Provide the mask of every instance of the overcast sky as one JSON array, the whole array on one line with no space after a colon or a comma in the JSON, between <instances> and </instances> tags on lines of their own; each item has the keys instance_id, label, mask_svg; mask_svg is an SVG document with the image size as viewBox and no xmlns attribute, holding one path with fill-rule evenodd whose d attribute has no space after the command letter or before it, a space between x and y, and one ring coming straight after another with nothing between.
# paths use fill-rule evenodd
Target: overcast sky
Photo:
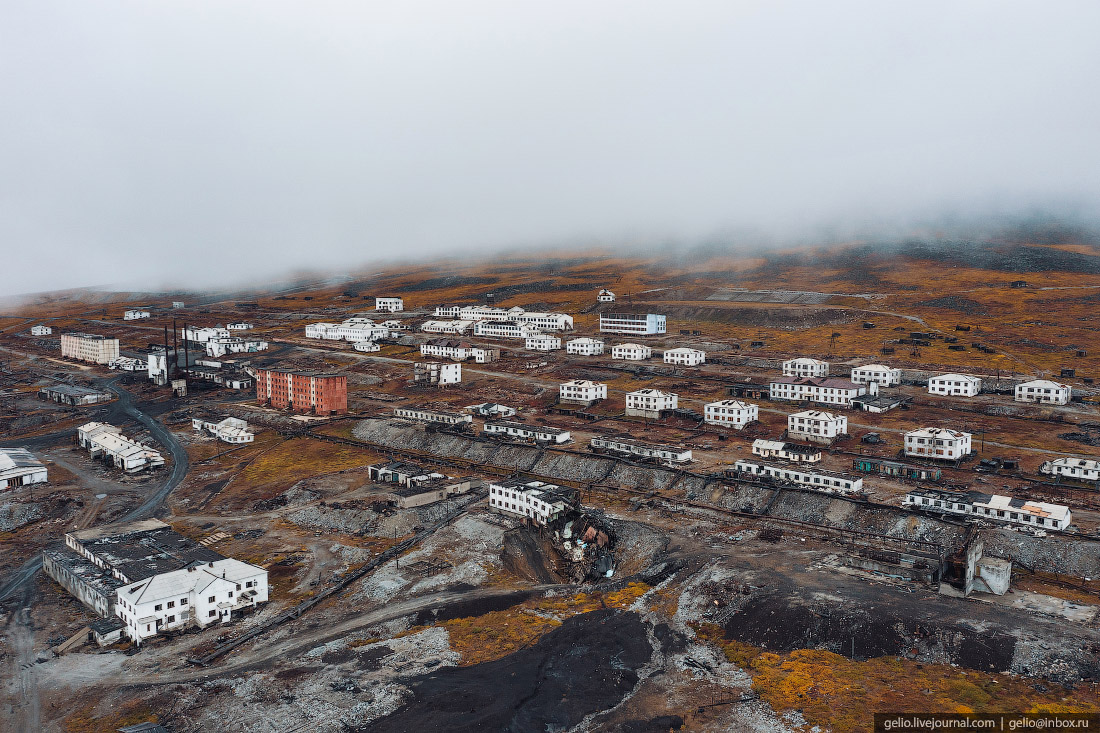
<instances>
[{"instance_id":1,"label":"overcast sky","mask_svg":"<svg viewBox=\"0 0 1100 733\"><path fill-rule=\"evenodd\" d=\"M751 2L435 1L305 2L0 0L0 289L8 293L122 282L149 287L263 279L297 267L356 266L381 258L471 252L493 247L705 240L732 231L756 231L781 238L822 226L890 228L943 212L968 215L1065 206L1089 214L1100 197L1100 2Z\"/></svg>"}]
</instances>

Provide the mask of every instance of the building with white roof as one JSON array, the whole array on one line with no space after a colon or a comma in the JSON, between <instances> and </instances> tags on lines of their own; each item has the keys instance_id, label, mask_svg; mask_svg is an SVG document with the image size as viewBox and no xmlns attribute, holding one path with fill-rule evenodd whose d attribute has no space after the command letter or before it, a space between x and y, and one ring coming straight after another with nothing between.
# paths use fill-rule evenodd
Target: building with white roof
<instances>
[{"instance_id":1,"label":"building with white roof","mask_svg":"<svg viewBox=\"0 0 1100 733\"><path fill-rule=\"evenodd\" d=\"M603 303L615 302L616 297L614 293L608 289L603 289L598 292L597 301Z\"/></svg>"},{"instance_id":2,"label":"building with white roof","mask_svg":"<svg viewBox=\"0 0 1100 733\"><path fill-rule=\"evenodd\" d=\"M565 513L571 505L574 492L556 485L538 481L500 480L489 483L489 509L520 517L539 525L546 525Z\"/></svg>"},{"instance_id":3,"label":"building with white roof","mask_svg":"<svg viewBox=\"0 0 1100 733\"><path fill-rule=\"evenodd\" d=\"M626 343L616 345L612 347L612 359L640 361L652 357L652 348L645 345L633 343Z\"/></svg>"},{"instance_id":4,"label":"building with white roof","mask_svg":"<svg viewBox=\"0 0 1100 733\"><path fill-rule=\"evenodd\" d=\"M216 327L209 327L187 326L183 332L183 338L190 341L204 343L212 339L221 338L229 338L231 335L228 329Z\"/></svg>"},{"instance_id":5,"label":"building with white roof","mask_svg":"<svg viewBox=\"0 0 1100 733\"><path fill-rule=\"evenodd\" d=\"M504 321L482 321L474 324L473 335L490 338L523 339L539 334L539 329L534 326L510 320Z\"/></svg>"},{"instance_id":6,"label":"building with white roof","mask_svg":"<svg viewBox=\"0 0 1100 733\"><path fill-rule=\"evenodd\" d=\"M930 427L907 432L904 437L904 447L905 455L909 456L943 460L958 460L967 456L972 452L972 434L945 428Z\"/></svg>"},{"instance_id":7,"label":"building with white roof","mask_svg":"<svg viewBox=\"0 0 1100 733\"><path fill-rule=\"evenodd\" d=\"M92 458L102 458L117 468L121 468L129 474L146 469L164 466L164 460L160 453L122 435L120 429L112 425L96 422L91 422L77 428L78 443L81 447L88 449Z\"/></svg>"},{"instance_id":8,"label":"building with white roof","mask_svg":"<svg viewBox=\"0 0 1100 733\"><path fill-rule=\"evenodd\" d=\"M727 399L705 404L704 412L704 421L709 424L731 427L739 430L759 418L759 405L732 399Z\"/></svg>"},{"instance_id":9,"label":"building with white roof","mask_svg":"<svg viewBox=\"0 0 1100 733\"><path fill-rule=\"evenodd\" d=\"M602 355L605 349L605 345L603 341L596 339L586 337L582 337L567 341L566 346L567 354L589 356Z\"/></svg>"},{"instance_id":10,"label":"building with white roof","mask_svg":"<svg viewBox=\"0 0 1100 733\"><path fill-rule=\"evenodd\" d=\"M875 383L880 387L890 387L900 384L902 370L879 364L868 364L851 369L850 379L853 383L862 384Z\"/></svg>"},{"instance_id":11,"label":"building with white roof","mask_svg":"<svg viewBox=\"0 0 1100 733\"><path fill-rule=\"evenodd\" d=\"M1072 390L1069 385L1040 379L1026 382L1016 385L1014 392L1014 401L1019 402L1061 405L1065 405L1070 402L1072 395Z\"/></svg>"},{"instance_id":12,"label":"building with white roof","mask_svg":"<svg viewBox=\"0 0 1100 733\"><path fill-rule=\"evenodd\" d=\"M626 394L625 415L630 416L637 416L647 418L659 418L662 411L676 409L678 405L678 395L651 388L644 388Z\"/></svg>"},{"instance_id":13,"label":"building with white roof","mask_svg":"<svg viewBox=\"0 0 1100 733\"><path fill-rule=\"evenodd\" d=\"M24 448L0 448L0 490L7 490L48 481L47 468L28 450Z\"/></svg>"},{"instance_id":14,"label":"building with white roof","mask_svg":"<svg viewBox=\"0 0 1100 733\"><path fill-rule=\"evenodd\" d=\"M856 398L866 395L874 395L878 393L878 384L874 382L859 384L844 379L825 377L778 377L769 382L769 395L771 399L800 402L807 401L838 407L851 407Z\"/></svg>"},{"instance_id":15,"label":"building with white roof","mask_svg":"<svg viewBox=\"0 0 1100 733\"><path fill-rule=\"evenodd\" d=\"M144 310L125 310L123 316L124 320L130 320L147 319L151 317L151 312Z\"/></svg>"},{"instance_id":16,"label":"building with white roof","mask_svg":"<svg viewBox=\"0 0 1100 733\"><path fill-rule=\"evenodd\" d=\"M666 316L658 314L600 314L600 332L605 333L636 335L656 335L666 333Z\"/></svg>"},{"instance_id":17,"label":"building with white roof","mask_svg":"<svg viewBox=\"0 0 1100 733\"><path fill-rule=\"evenodd\" d=\"M366 340L353 343L353 349L359 352L368 353L379 352L381 349L381 345L373 341Z\"/></svg>"},{"instance_id":18,"label":"building with white roof","mask_svg":"<svg viewBox=\"0 0 1100 733\"><path fill-rule=\"evenodd\" d=\"M1066 506L1020 499L975 491L954 491L922 488L910 490L903 501L903 506L934 512L970 516L992 521L1044 530L1063 530L1072 523L1071 511Z\"/></svg>"},{"instance_id":19,"label":"building with white roof","mask_svg":"<svg viewBox=\"0 0 1100 733\"><path fill-rule=\"evenodd\" d=\"M1072 457L1061 457L1053 460L1044 462L1039 469L1041 474L1086 481L1100 481L1100 460L1085 459Z\"/></svg>"},{"instance_id":20,"label":"building with white roof","mask_svg":"<svg viewBox=\"0 0 1100 733\"><path fill-rule=\"evenodd\" d=\"M455 425L461 423L472 423L472 418L470 414L441 410L411 407L398 407L394 409L394 417L430 423L440 423L448 425Z\"/></svg>"},{"instance_id":21,"label":"building with white roof","mask_svg":"<svg viewBox=\"0 0 1100 733\"><path fill-rule=\"evenodd\" d=\"M788 437L794 440L802 440L818 443L830 444L839 437L847 433L847 417L827 412L815 410L808 410L788 415Z\"/></svg>"},{"instance_id":22,"label":"building with white roof","mask_svg":"<svg viewBox=\"0 0 1100 733\"><path fill-rule=\"evenodd\" d=\"M237 322L233 323L226 323L226 329L230 331L241 330L250 330L254 327L252 323L246 322Z\"/></svg>"},{"instance_id":23,"label":"building with white roof","mask_svg":"<svg viewBox=\"0 0 1100 733\"><path fill-rule=\"evenodd\" d=\"M420 325L420 330L425 333L435 333L457 335L464 334L474 326L476 322L468 320L428 320Z\"/></svg>"},{"instance_id":24,"label":"building with white roof","mask_svg":"<svg viewBox=\"0 0 1100 733\"><path fill-rule=\"evenodd\" d=\"M375 310L383 312L399 312L404 310L403 299L399 297L375 297Z\"/></svg>"},{"instance_id":25,"label":"building with white roof","mask_svg":"<svg viewBox=\"0 0 1100 733\"><path fill-rule=\"evenodd\" d=\"M616 437L598 436L590 439L590 450L599 453L607 453L636 460L652 461L665 464L680 464L689 462L693 460L692 450L669 445L645 443L628 437Z\"/></svg>"},{"instance_id":26,"label":"building with white roof","mask_svg":"<svg viewBox=\"0 0 1100 733\"><path fill-rule=\"evenodd\" d=\"M32 326L31 331L30 331L32 335L37 336L52 335L52 328L45 325L40 324L38 325Z\"/></svg>"},{"instance_id":27,"label":"building with white roof","mask_svg":"<svg viewBox=\"0 0 1100 733\"><path fill-rule=\"evenodd\" d=\"M530 336L525 339L525 348L529 350L540 351L547 351L560 350L562 347L562 338L541 334L540 335Z\"/></svg>"},{"instance_id":28,"label":"building with white roof","mask_svg":"<svg viewBox=\"0 0 1100 733\"><path fill-rule=\"evenodd\" d=\"M484 434L491 436L500 436L539 443L564 444L572 440L570 431L557 428L539 425L531 425L517 421L501 420L484 422Z\"/></svg>"},{"instance_id":29,"label":"building with white roof","mask_svg":"<svg viewBox=\"0 0 1100 733\"><path fill-rule=\"evenodd\" d=\"M753 442L751 449L752 454L764 458L777 458L797 463L815 463L822 460L822 452L818 447L785 442L762 439L758 439Z\"/></svg>"},{"instance_id":30,"label":"building with white roof","mask_svg":"<svg viewBox=\"0 0 1100 733\"><path fill-rule=\"evenodd\" d=\"M686 366L697 366L705 362L706 355L704 351L685 347L674 348L663 352L663 359L664 363Z\"/></svg>"},{"instance_id":31,"label":"building with white roof","mask_svg":"<svg viewBox=\"0 0 1100 733\"><path fill-rule=\"evenodd\" d=\"M568 314L555 312L532 312L522 311L512 315L512 319L518 323L532 327L540 331L563 331L574 330L574 318Z\"/></svg>"},{"instance_id":32,"label":"building with white roof","mask_svg":"<svg viewBox=\"0 0 1100 733\"><path fill-rule=\"evenodd\" d=\"M206 341L204 347L207 355L216 358L232 353L253 353L265 350L270 346L267 341L255 338L248 339L232 336L228 337L213 338Z\"/></svg>"},{"instance_id":33,"label":"building with white roof","mask_svg":"<svg viewBox=\"0 0 1100 733\"><path fill-rule=\"evenodd\" d=\"M559 402L588 405L598 400L607 399L607 384L578 379L562 383L559 387Z\"/></svg>"},{"instance_id":34,"label":"building with white roof","mask_svg":"<svg viewBox=\"0 0 1100 733\"><path fill-rule=\"evenodd\" d=\"M862 478L848 474L819 470L807 470L788 465L775 466L742 459L735 462L735 469L738 473L756 476L766 476L779 481L789 481L796 484L828 493L846 493L860 491L863 487Z\"/></svg>"},{"instance_id":35,"label":"building with white roof","mask_svg":"<svg viewBox=\"0 0 1100 733\"><path fill-rule=\"evenodd\" d=\"M238 418L228 417L218 422L205 421L200 418L192 418L193 430L207 433L221 441L232 444L246 444L254 441L254 435L246 421Z\"/></svg>"},{"instance_id":36,"label":"building with white roof","mask_svg":"<svg viewBox=\"0 0 1100 733\"><path fill-rule=\"evenodd\" d=\"M829 375L829 363L824 361L811 358L797 358L785 361L782 363L782 375L789 377L825 377Z\"/></svg>"},{"instance_id":37,"label":"building with white roof","mask_svg":"<svg viewBox=\"0 0 1100 733\"><path fill-rule=\"evenodd\" d=\"M950 373L932 377L928 381L928 392L935 395L971 397L980 393L982 384L981 378L972 376L954 373Z\"/></svg>"}]
</instances>

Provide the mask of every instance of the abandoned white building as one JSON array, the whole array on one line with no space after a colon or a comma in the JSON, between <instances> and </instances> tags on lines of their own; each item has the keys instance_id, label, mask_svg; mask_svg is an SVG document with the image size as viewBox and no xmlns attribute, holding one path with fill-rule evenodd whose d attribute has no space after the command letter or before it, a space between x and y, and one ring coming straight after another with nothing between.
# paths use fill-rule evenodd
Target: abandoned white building
<instances>
[{"instance_id":1,"label":"abandoned white building","mask_svg":"<svg viewBox=\"0 0 1100 733\"><path fill-rule=\"evenodd\" d=\"M751 449L752 454L764 458L776 458L797 463L815 463L822 460L822 450L815 446L801 445L787 442L762 439L758 439L753 442Z\"/></svg>"},{"instance_id":2,"label":"abandoned white building","mask_svg":"<svg viewBox=\"0 0 1100 733\"><path fill-rule=\"evenodd\" d=\"M465 333L475 325L475 321L463 320L429 320L424 322L420 326L420 330L425 333L435 333L455 335L461 335Z\"/></svg>"},{"instance_id":3,"label":"abandoned white building","mask_svg":"<svg viewBox=\"0 0 1100 733\"><path fill-rule=\"evenodd\" d=\"M52 401L59 404L66 404L72 406L78 406L102 403L110 401L113 397L111 393L77 385L60 384L43 387L38 390L38 399Z\"/></svg>"},{"instance_id":4,"label":"abandoned white building","mask_svg":"<svg viewBox=\"0 0 1100 733\"><path fill-rule=\"evenodd\" d=\"M506 321L483 321L475 323L473 329L473 334L479 336L488 338L523 339L539 334L539 330L532 325L522 324L511 320Z\"/></svg>"},{"instance_id":5,"label":"abandoned white building","mask_svg":"<svg viewBox=\"0 0 1100 733\"><path fill-rule=\"evenodd\" d=\"M517 415L517 409L497 403L487 402L463 408L474 415L492 418L505 418Z\"/></svg>"},{"instance_id":6,"label":"abandoned white building","mask_svg":"<svg viewBox=\"0 0 1100 733\"><path fill-rule=\"evenodd\" d=\"M704 363L706 359L705 351L684 347L667 350L663 354L663 362L665 363L686 366L697 366Z\"/></svg>"},{"instance_id":7,"label":"abandoned white building","mask_svg":"<svg viewBox=\"0 0 1100 733\"><path fill-rule=\"evenodd\" d=\"M563 444L572 440L571 433L566 430L552 427L536 425L530 425L520 422L501 420L499 421L486 421L484 425L484 433L491 436L503 436L538 443Z\"/></svg>"},{"instance_id":8,"label":"abandoned white building","mask_svg":"<svg viewBox=\"0 0 1100 733\"><path fill-rule=\"evenodd\" d=\"M880 387L890 387L900 384L902 370L879 364L868 364L851 369L850 381L859 384L875 383Z\"/></svg>"},{"instance_id":9,"label":"abandoned white building","mask_svg":"<svg viewBox=\"0 0 1100 733\"><path fill-rule=\"evenodd\" d=\"M827 412L814 410L808 410L788 415L788 421L787 436L794 440L803 440L816 443L831 444L839 437L846 434L848 426L847 417Z\"/></svg>"},{"instance_id":10,"label":"abandoned white building","mask_svg":"<svg viewBox=\"0 0 1100 733\"><path fill-rule=\"evenodd\" d=\"M398 407L393 409L395 417L424 422L452 425L462 423L472 423L472 416L468 414L442 410L424 409L412 407Z\"/></svg>"},{"instance_id":11,"label":"abandoned white building","mask_svg":"<svg viewBox=\"0 0 1100 733\"><path fill-rule=\"evenodd\" d=\"M446 386L461 383L461 363L426 362L414 362L414 383L432 386Z\"/></svg>"},{"instance_id":12,"label":"abandoned white building","mask_svg":"<svg viewBox=\"0 0 1100 733\"><path fill-rule=\"evenodd\" d=\"M142 359L123 355L114 360L108 365L110 369L115 370L132 372L145 370L147 362Z\"/></svg>"},{"instance_id":13,"label":"abandoned white building","mask_svg":"<svg viewBox=\"0 0 1100 733\"><path fill-rule=\"evenodd\" d=\"M144 310L125 310L123 316L124 320L130 320L147 319L151 317L151 312Z\"/></svg>"},{"instance_id":14,"label":"abandoned white building","mask_svg":"<svg viewBox=\"0 0 1100 733\"><path fill-rule=\"evenodd\" d=\"M525 341L525 348L529 350L540 351L545 351L545 352L562 349L562 338L541 334L527 337Z\"/></svg>"},{"instance_id":15,"label":"abandoned white building","mask_svg":"<svg viewBox=\"0 0 1100 733\"><path fill-rule=\"evenodd\" d=\"M559 387L559 402L588 405L598 400L607 399L607 384L578 379L562 383Z\"/></svg>"},{"instance_id":16,"label":"abandoned white building","mask_svg":"<svg viewBox=\"0 0 1100 733\"><path fill-rule=\"evenodd\" d=\"M589 449L598 453L608 453L619 456L633 459L648 460L668 464L680 464L692 461L692 450L668 445L646 443L627 437L610 437L598 436L590 439Z\"/></svg>"},{"instance_id":17,"label":"abandoned white building","mask_svg":"<svg viewBox=\"0 0 1100 733\"><path fill-rule=\"evenodd\" d=\"M567 341L566 346L567 354L589 356L602 355L605 349L605 345L603 341L596 339L586 337L582 337Z\"/></svg>"},{"instance_id":18,"label":"abandoned white building","mask_svg":"<svg viewBox=\"0 0 1100 733\"><path fill-rule=\"evenodd\" d=\"M1072 523L1071 511L1066 506L1025 500L1006 496L973 491L955 491L932 489L914 489L907 492L902 506L934 512L957 514L1039 529L1063 530Z\"/></svg>"},{"instance_id":19,"label":"abandoned white building","mask_svg":"<svg viewBox=\"0 0 1100 733\"><path fill-rule=\"evenodd\" d=\"M787 360L782 363L782 375L789 377L828 377L830 364L824 361L806 357Z\"/></svg>"},{"instance_id":20,"label":"abandoned white building","mask_svg":"<svg viewBox=\"0 0 1100 733\"><path fill-rule=\"evenodd\" d=\"M246 339L231 336L225 337L211 338L205 342L205 351L208 356L216 358L233 353L254 353L268 349L268 342L258 339Z\"/></svg>"},{"instance_id":21,"label":"abandoned white building","mask_svg":"<svg viewBox=\"0 0 1100 733\"><path fill-rule=\"evenodd\" d=\"M115 361L119 356L119 340L115 338L110 338L100 335L81 333L66 333L61 335L60 341L62 357L105 365Z\"/></svg>"},{"instance_id":22,"label":"abandoned white building","mask_svg":"<svg viewBox=\"0 0 1100 733\"><path fill-rule=\"evenodd\" d=\"M329 340L342 340L351 342L374 341L389 337L389 329L365 318L355 317L338 324L324 322L305 325L305 337Z\"/></svg>"},{"instance_id":23,"label":"abandoned white building","mask_svg":"<svg viewBox=\"0 0 1100 733\"><path fill-rule=\"evenodd\" d=\"M367 353L379 352L381 349L381 345L373 341L366 340L368 341L358 341L353 344L353 349L358 352Z\"/></svg>"},{"instance_id":24,"label":"abandoned white building","mask_svg":"<svg viewBox=\"0 0 1100 733\"><path fill-rule=\"evenodd\" d=\"M252 323L244 322L238 322L234 323L226 323L226 329L230 331L239 330L250 330L254 327Z\"/></svg>"},{"instance_id":25,"label":"abandoned white building","mask_svg":"<svg viewBox=\"0 0 1100 733\"><path fill-rule=\"evenodd\" d=\"M499 356L499 349L488 349L477 347L468 342L454 339L444 339L430 339L420 345L420 353L424 356L432 356L451 359L457 361L464 361L472 358L478 363L486 363L493 360Z\"/></svg>"},{"instance_id":26,"label":"abandoned white building","mask_svg":"<svg viewBox=\"0 0 1100 733\"><path fill-rule=\"evenodd\" d=\"M759 407L754 404L732 399L727 399L705 404L704 412L704 421L709 424L726 426L741 429L751 422L758 420L759 414Z\"/></svg>"},{"instance_id":27,"label":"abandoned white building","mask_svg":"<svg viewBox=\"0 0 1100 733\"><path fill-rule=\"evenodd\" d=\"M878 393L878 384L874 382L863 384L857 384L845 379L822 377L780 377L769 382L769 394L771 399L800 402L809 401L831 406L851 407L855 399L864 395L874 395Z\"/></svg>"},{"instance_id":28,"label":"abandoned white building","mask_svg":"<svg viewBox=\"0 0 1100 733\"><path fill-rule=\"evenodd\" d=\"M656 335L666 333L666 316L658 314L641 314L619 313L619 314L600 315L600 332L605 333L636 335Z\"/></svg>"},{"instance_id":29,"label":"abandoned white building","mask_svg":"<svg viewBox=\"0 0 1100 733\"><path fill-rule=\"evenodd\" d=\"M639 361L647 359L652 356L652 348L648 346L634 343L626 343L616 345L612 347L612 359Z\"/></svg>"},{"instance_id":30,"label":"abandoned white building","mask_svg":"<svg viewBox=\"0 0 1100 733\"><path fill-rule=\"evenodd\" d=\"M172 301L170 306L174 309L181 309L185 307L185 303L182 301Z\"/></svg>"},{"instance_id":31,"label":"abandoned white building","mask_svg":"<svg viewBox=\"0 0 1100 733\"><path fill-rule=\"evenodd\" d=\"M1018 402L1065 405L1071 401L1072 391L1070 385L1040 379L1026 382L1016 385L1014 391L1014 400Z\"/></svg>"},{"instance_id":32,"label":"abandoned white building","mask_svg":"<svg viewBox=\"0 0 1100 733\"><path fill-rule=\"evenodd\" d=\"M52 328L48 326L39 324L32 327L30 331L32 335L37 336L52 335Z\"/></svg>"},{"instance_id":33,"label":"abandoned white building","mask_svg":"<svg viewBox=\"0 0 1100 733\"><path fill-rule=\"evenodd\" d=\"M0 448L0 490L8 490L23 486L48 482L48 474L46 466L40 461L26 448Z\"/></svg>"},{"instance_id":34,"label":"abandoned white building","mask_svg":"<svg viewBox=\"0 0 1100 733\"><path fill-rule=\"evenodd\" d=\"M203 343L215 338L227 338L231 335L228 329L216 327L208 327L186 326L183 331L183 338L189 341Z\"/></svg>"},{"instance_id":35,"label":"abandoned white building","mask_svg":"<svg viewBox=\"0 0 1100 733\"><path fill-rule=\"evenodd\" d=\"M192 418L193 430L207 433L221 441L232 444L246 444L254 441L254 434L250 429L247 421L232 417L228 417L218 422L205 421L200 418Z\"/></svg>"},{"instance_id":36,"label":"abandoned white building","mask_svg":"<svg viewBox=\"0 0 1100 733\"><path fill-rule=\"evenodd\" d=\"M909 456L943 460L958 460L969 455L972 449L972 434L944 428L930 427L907 432L904 437L904 447L905 455Z\"/></svg>"},{"instance_id":37,"label":"abandoned white building","mask_svg":"<svg viewBox=\"0 0 1100 733\"><path fill-rule=\"evenodd\" d=\"M1041 464L1039 470L1041 474L1086 481L1100 481L1100 460L1094 460L1069 457L1061 457Z\"/></svg>"},{"instance_id":38,"label":"abandoned white building","mask_svg":"<svg viewBox=\"0 0 1100 733\"><path fill-rule=\"evenodd\" d=\"M678 395L651 388L644 388L626 394L625 405L625 415L630 416L635 416L647 418L660 418L663 411L676 409L678 405Z\"/></svg>"},{"instance_id":39,"label":"abandoned white building","mask_svg":"<svg viewBox=\"0 0 1100 733\"><path fill-rule=\"evenodd\" d=\"M108 463L129 473L141 471L147 468L156 468L164 465L164 460L160 453L122 435L120 429L114 426L98 422L91 422L77 428L78 445L88 450L92 458L102 458Z\"/></svg>"},{"instance_id":40,"label":"abandoned white building","mask_svg":"<svg viewBox=\"0 0 1100 733\"><path fill-rule=\"evenodd\" d=\"M767 476L779 481L789 481L799 485L830 493L847 493L863 490L863 478L841 473L819 470L805 470L790 466L776 466L745 460L737 460L734 469L739 473L761 476Z\"/></svg>"},{"instance_id":41,"label":"abandoned white building","mask_svg":"<svg viewBox=\"0 0 1100 733\"><path fill-rule=\"evenodd\" d=\"M553 521L566 512L575 502L576 491L540 481L531 481L508 480L504 481L490 481L489 486L489 509L514 515L544 526Z\"/></svg>"},{"instance_id":42,"label":"abandoned white building","mask_svg":"<svg viewBox=\"0 0 1100 733\"><path fill-rule=\"evenodd\" d=\"M555 312L530 312L522 311L511 314L511 319L522 325L526 325L541 331L563 331L574 330L574 318L568 314Z\"/></svg>"},{"instance_id":43,"label":"abandoned white building","mask_svg":"<svg viewBox=\"0 0 1100 733\"><path fill-rule=\"evenodd\" d=\"M931 377L927 385L929 394L968 397L975 396L981 392L982 380L977 377L954 373L950 373Z\"/></svg>"},{"instance_id":44,"label":"abandoned white building","mask_svg":"<svg viewBox=\"0 0 1100 733\"><path fill-rule=\"evenodd\" d=\"M404 486L409 486L423 484L446 478L446 475L418 465L401 461L392 461L368 466L368 475L370 480L377 483L392 483Z\"/></svg>"},{"instance_id":45,"label":"abandoned white building","mask_svg":"<svg viewBox=\"0 0 1100 733\"><path fill-rule=\"evenodd\" d=\"M615 302L616 297L614 293L608 289L603 289L598 292L597 298L597 302L607 303L611 302Z\"/></svg>"},{"instance_id":46,"label":"abandoned white building","mask_svg":"<svg viewBox=\"0 0 1100 733\"><path fill-rule=\"evenodd\" d=\"M375 297L375 310L383 312L399 312L404 310L403 299L400 297Z\"/></svg>"}]
</instances>

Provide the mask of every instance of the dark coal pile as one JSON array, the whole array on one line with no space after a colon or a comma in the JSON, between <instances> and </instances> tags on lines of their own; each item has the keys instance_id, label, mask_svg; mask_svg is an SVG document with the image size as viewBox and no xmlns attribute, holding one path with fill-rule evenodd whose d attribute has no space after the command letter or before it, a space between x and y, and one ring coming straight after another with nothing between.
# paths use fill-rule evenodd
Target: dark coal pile
<instances>
[{"instance_id":1,"label":"dark coal pile","mask_svg":"<svg viewBox=\"0 0 1100 733\"><path fill-rule=\"evenodd\" d=\"M531 646L499 660L465 668L447 668L410 680L413 698L394 713L370 724L369 731L381 733L392 731L559 731L572 728L588 714L616 706L639 680L635 670L648 661L652 653L642 621L637 614L613 610L601 610L571 618Z\"/></svg>"}]
</instances>

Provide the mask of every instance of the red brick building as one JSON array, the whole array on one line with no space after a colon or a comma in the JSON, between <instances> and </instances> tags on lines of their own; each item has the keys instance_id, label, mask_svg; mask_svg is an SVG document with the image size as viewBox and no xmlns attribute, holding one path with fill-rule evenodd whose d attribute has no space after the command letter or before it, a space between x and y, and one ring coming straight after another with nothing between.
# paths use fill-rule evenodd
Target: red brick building
<instances>
[{"instance_id":1,"label":"red brick building","mask_svg":"<svg viewBox=\"0 0 1100 733\"><path fill-rule=\"evenodd\" d=\"M259 402L279 409L288 408L298 412L322 415L347 414L347 376L282 369L257 369L255 378L257 398Z\"/></svg>"}]
</instances>

